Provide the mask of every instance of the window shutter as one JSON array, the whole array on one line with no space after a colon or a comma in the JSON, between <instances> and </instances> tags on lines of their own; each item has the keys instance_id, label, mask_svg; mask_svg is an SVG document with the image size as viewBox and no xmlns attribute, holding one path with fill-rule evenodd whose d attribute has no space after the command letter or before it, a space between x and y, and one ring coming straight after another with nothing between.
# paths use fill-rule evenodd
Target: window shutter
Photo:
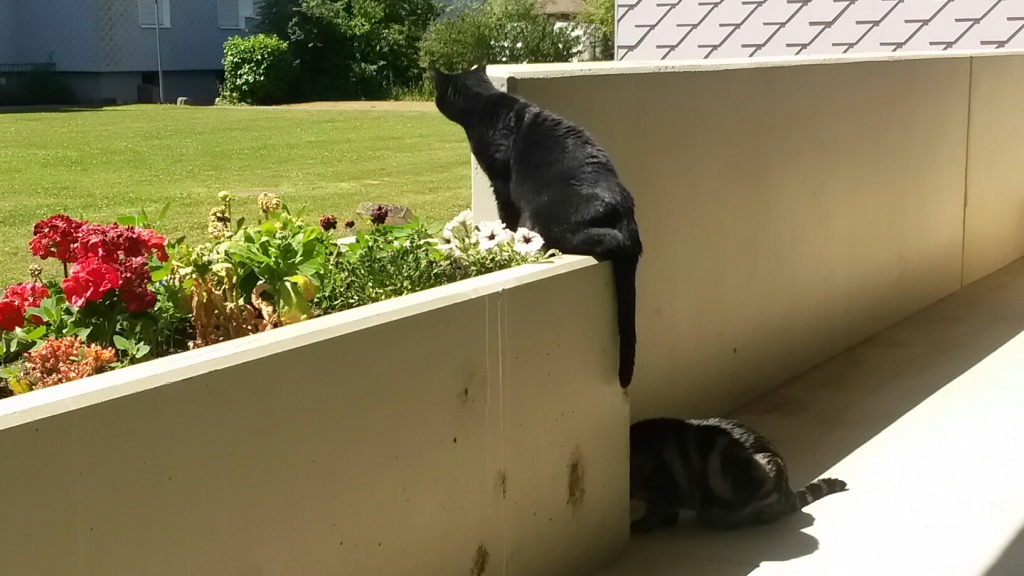
<instances>
[{"instance_id":1,"label":"window shutter","mask_svg":"<svg viewBox=\"0 0 1024 576\"><path fill-rule=\"evenodd\" d=\"M241 18L240 20L239 0L218 0L218 22L220 28L235 29L240 27Z\"/></svg>"},{"instance_id":2,"label":"window shutter","mask_svg":"<svg viewBox=\"0 0 1024 576\"><path fill-rule=\"evenodd\" d=\"M140 26L145 27L155 27L157 22L157 9L154 0L138 0L139 18Z\"/></svg>"},{"instance_id":3,"label":"window shutter","mask_svg":"<svg viewBox=\"0 0 1024 576\"><path fill-rule=\"evenodd\" d=\"M239 11L242 17L256 17L256 7L254 4L254 0L239 0Z\"/></svg>"}]
</instances>

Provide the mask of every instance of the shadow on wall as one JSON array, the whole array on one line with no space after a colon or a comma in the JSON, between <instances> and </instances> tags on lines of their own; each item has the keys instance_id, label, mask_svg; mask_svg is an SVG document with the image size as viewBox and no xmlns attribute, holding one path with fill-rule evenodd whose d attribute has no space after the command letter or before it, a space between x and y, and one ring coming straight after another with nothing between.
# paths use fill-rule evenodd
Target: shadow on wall
<instances>
[{"instance_id":1,"label":"shadow on wall","mask_svg":"<svg viewBox=\"0 0 1024 576\"><path fill-rule=\"evenodd\" d=\"M734 411L731 415L756 428L773 440L787 460L793 485L805 483L818 477L932 395L973 367L1024 330L1024 299L1020 298L1024 283L1024 259L1018 261L948 297Z\"/></svg>"},{"instance_id":2,"label":"shadow on wall","mask_svg":"<svg viewBox=\"0 0 1024 576\"><path fill-rule=\"evenodd\" d=\"M78 103L79 99L75 91L65 78L50 69L35 69L25 72L2 73L3 82L0 86L0 106L62 105L66 106Z\"/></svg>"}]
</instances>

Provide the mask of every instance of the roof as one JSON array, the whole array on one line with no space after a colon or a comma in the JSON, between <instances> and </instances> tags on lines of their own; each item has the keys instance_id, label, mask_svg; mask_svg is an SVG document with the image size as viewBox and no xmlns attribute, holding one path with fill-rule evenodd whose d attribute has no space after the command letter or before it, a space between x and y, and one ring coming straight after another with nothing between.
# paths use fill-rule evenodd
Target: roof
<instances>
[{"instance_id":1,"label":"roof","mask_svg":"<svg viewBox=\"0 0 1024 576\"><path fill-rule=\"evenodd\" d=\"M547 4L545 8L545 13L550 14L571 14L573 15L578 14L582 6L582 0L548 0Z\"/></svg>"}]
</instances>

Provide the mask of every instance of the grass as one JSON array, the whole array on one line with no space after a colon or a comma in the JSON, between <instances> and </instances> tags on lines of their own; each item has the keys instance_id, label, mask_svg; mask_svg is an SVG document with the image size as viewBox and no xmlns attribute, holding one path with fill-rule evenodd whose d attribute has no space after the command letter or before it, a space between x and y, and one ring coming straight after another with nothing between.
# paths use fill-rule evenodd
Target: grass
<instances>
[{"instance_id":1,"label":"grass","mask_svg":"<svg viewBox=\"0 0 1024 576\"><path fill-rule=\"evenodd\" d=\"M432 222L446 220L471 204L468 150L463 131L436 112L410 111L322 110L150 106L131 106L91 110L0 114L0 286L27 279L27 266L39 262L27 251L33 222L57 212L103 224L142 207L153 217L167 201L173 203L166 220L158 228L171 239L185 234L191 244L205 242L206 217L220 190L281 189L284 201L294 210L305 205L308 220L327 213L354 218L358 203L368 201L410 206L416 215ZM251 221L256 213L254 192L242 192L236 205Z\"/></svg>"}]
</instances>

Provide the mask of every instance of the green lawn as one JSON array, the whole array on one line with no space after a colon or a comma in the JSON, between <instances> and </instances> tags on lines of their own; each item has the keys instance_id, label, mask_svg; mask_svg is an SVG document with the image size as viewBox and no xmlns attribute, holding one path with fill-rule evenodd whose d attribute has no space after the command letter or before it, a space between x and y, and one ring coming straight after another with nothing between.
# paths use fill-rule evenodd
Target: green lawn
<instances>
[{"instance_id":1,"label":"green lawn","mask_svg":"<svg viewBox=\"0 0 1024 576\"><path fill-rule=\"evenodd\" d=\"M26 248L34 221L59 212L105 224L118 215L144 207L152 218L167 201L173 203L165 223L159 228L171 238L184 234L193 244L205 241L206 217L220 190L284 189L283 198L294 209L307 205L306 216L311 219L326 213L352 218L360 201L407 205L427 221L446 220L471 204L468 147L461 129L436 112L400 111L249 109L160 106L129 106L66 112L0 114L0 286L27 278L27 266L36 262ZM239 197L243 214L255 215L255 193Z\"/></svg>"}]
</instances>

